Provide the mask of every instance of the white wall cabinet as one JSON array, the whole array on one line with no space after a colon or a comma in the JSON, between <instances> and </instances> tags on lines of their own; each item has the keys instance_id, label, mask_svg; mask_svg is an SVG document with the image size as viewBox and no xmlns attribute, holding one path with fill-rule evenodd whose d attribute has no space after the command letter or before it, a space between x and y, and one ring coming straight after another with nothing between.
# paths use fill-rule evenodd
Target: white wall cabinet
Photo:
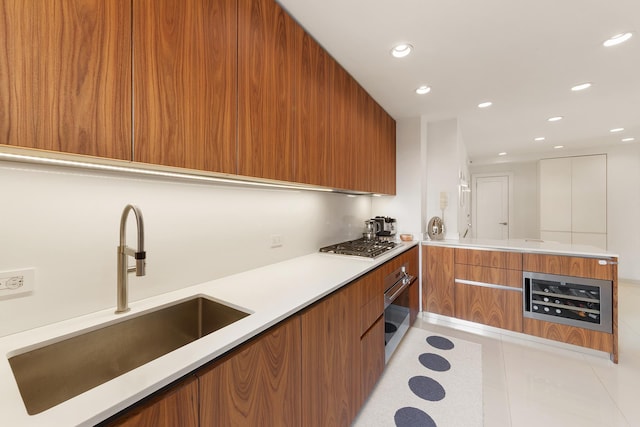
<instances>
[{"instance_id":1,"label":"white wall cabinet","mask_svg":"<svg viewBox=\"0 0 640 427\"><path fill-rule=\"evenodd\" d=\"M586 156L546 159L541 160L539 164L540 220L540 235L542 239L559 241L563 243L584 244L590 245L605 249L607 245L607 222L606 213L607 191L607 155Z\"/></svg>"}]
</instances>

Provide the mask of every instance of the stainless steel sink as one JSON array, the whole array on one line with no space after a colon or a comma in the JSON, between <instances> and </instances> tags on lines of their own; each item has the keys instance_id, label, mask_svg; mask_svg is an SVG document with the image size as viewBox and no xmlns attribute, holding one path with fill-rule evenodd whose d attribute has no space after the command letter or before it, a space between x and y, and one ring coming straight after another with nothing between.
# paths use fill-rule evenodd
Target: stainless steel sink
<instances>
[{"instance_id":1,"label":"stainless steel sink","mask_svg":"<svg viewBox=\"0 0 640 427\"><path fill-rule=\"evenodd\" d=\"M39 413L155 359L247 316L247 313L203 297L197 297L94 330L8 358L28 413L32 415Z\"/></svg>"}]
</instances>

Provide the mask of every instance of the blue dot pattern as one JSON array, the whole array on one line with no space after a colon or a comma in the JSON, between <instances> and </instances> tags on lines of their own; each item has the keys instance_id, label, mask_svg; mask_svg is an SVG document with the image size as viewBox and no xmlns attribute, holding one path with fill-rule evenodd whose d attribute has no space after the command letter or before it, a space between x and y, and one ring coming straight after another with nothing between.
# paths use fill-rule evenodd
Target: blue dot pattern
<instances>
[{"instance_id":1,"label":"blue dot pattern","mask_svg":"<svg viewBox=\"0 0 640 427\"><path fill-rule=\"evenodd\" d=\"M422 365L428 369L439 372L443 372L448 371L451 367L450 363L443 357L439 355L432 353L424 353L419 356L419 360Z\"/></svg>"},{"instance_id":2,"label":"blue dot pattern","mask_svg":"<svg viewBox=\"0 0 640 427\"><path fill-rule=\"evenodd\" d=\"M400 409L395 413L394 420L397 427L437 427L437 425L433 419L425 412L416 408L410 407L405 407Z\"/></svg>"},{"instance_id":3,"label":"blue dot pattern","mask_svg":"<svg viewBox=\"0 0 640 427\"><path fill-rule=\"evenodd\" d=\"M442 385L432 378L423 376L414 376L409 381L409 386L413 393L422 399L434 402L444 399L446 393Z\"/></svg>"},{"instance_id":4,"label":"blue dot pattern","mask_svg":"<svg viewBox=\"0 0 640 427\"><path fill-rule=\"evenodd\" d=\"M449 339L439 336L438 336L432 335L434 336L429 336L427 339L427 343L436 348L442 350L450 350L454 348L454 344Z\"/></svg>"},{"instance_id":5,"label":"blue dot pattern","mask_svg":"<svg viewBox=\"0 0 640 427\"><path fill-rule=\"evenodd\" d=\"M444 388L440 383L433 379L425 376L413 376L408 383L409 387L416 396L429 401L436 402L445 398L446 392ZM395 412L394 418L396 427L437 427L436 423L426 412L414 407L404 407ZM418 356L419 361L424 367L433 371L442 372L450 370L451 365L447 359L439 355L432 353L424 353ZM440 350L452 350L455 346L453 342L443 336L431 335L426 340L429 345Z\"/></svg>"}]
</instances>

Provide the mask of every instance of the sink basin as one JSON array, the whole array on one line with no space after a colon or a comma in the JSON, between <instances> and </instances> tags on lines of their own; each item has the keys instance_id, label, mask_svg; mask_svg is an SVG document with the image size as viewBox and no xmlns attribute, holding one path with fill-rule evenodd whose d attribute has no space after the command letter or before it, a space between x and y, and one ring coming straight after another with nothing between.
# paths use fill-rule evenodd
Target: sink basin
<instances>
[{"instance_id":1,"label":"sink basin","mask_svg":"<svg viewBox=\"0 0 640 427\"><path fill-rule=\"evenodd\" d=\"M32 415L39 413L155 359L247 316L247 313L203 297L197 297L171 305L66 339L8 358L28 413Z\"/></svg>"}]
</instances>

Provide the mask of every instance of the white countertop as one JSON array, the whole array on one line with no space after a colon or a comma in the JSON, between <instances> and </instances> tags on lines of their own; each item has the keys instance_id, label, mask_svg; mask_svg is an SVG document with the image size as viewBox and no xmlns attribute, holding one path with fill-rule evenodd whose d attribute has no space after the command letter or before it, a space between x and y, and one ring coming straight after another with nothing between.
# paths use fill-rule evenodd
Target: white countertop
<instances>
[{"instance_id":1,"label":"white countertop","mask_svg":"<svg viewBox=\"0 0 640 427\"><path fill-rule=\"evenodd\" d=\"M582 245L565 244L556 242L528 239L494 240L486 239L450 239L445 240L424 240L421 244L428 245L477 248L482 249L494 249L520 252L541 253L558 255L577 256L595 258L617 258L618 255L592 246Z\"/></svg>"},{"instance_id":2,"label":"white countertop","mask_svg":"<svg viewBox=\"0 0 640 427\"><path fill-rule=\"evenodd\" d=\"M417 244L410 241L375 260L316 253L193 286L139 301L130 303L131 311L125 314L116 315L113 308L31 330L0 338L0 350L4 357L0 361L0 409L3 424L15 426L94 425L219 356L362 275ZM40 346L44 343L59 341L61 337L68 337L136 316L148 311L199 295L206 296L252 313L251 315L105 383L41 413L31 416L27 414L7 358Z\"/></svg>"}]
</instances>

